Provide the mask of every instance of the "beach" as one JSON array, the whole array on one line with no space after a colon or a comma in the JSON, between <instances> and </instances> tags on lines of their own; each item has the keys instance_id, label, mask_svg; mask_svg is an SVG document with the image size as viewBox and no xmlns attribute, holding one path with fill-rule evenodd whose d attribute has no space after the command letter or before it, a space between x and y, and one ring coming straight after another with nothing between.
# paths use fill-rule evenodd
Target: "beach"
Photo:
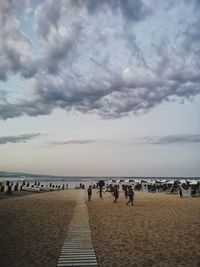
<instances>
[{"instance_id":1,"label":"beach","mask_svg":"<svg viewBox=\"0 0 200 267\"><path fill-rule=\"evenodd\" d=\"M150 193L136 192L136 197L134 202L134 206L125 206L126 201L122 192L117 202L113 204L113 198L110 193L103 194L103 200L99 200L97 190L93 190L92 201L87 203L88 206L90 226L92 233L93 242L100 267L123 266L155 266L169 267L180 266L195 267L200 266L200 197L192 198L182 199L177 195L170 195L162 193ZM55 267L62 247L63 242L66 236L75 205L75 198L79 191L70 189L57 192L25 194L19 197L11 196L4 198L0 198L0 212L1 216L0 225L0 253L1 267L33 267L31 266Z\"/></svg>"},{"instance_id":2,"label":"beach","mask_svg":"<svg viewBox=\"0 0 200 267\"><path fill-rule=\"evenodd\" d=\"M41 267L55 267L62 247L63 241L66 236L69 224L72 216L75 203L74 201L75 195L73 190L58 191L60 192L40 193L31 194L26 192L18 192L13 193L13 196L7 196L3 198L0 198L0 212L1 216L0 223L0 266L3 267Z\"/></svg>"},{"instance_id":3,"label":"beach","mask_svg":"<svg viewBox=\"0 0 200 267\"><path fill-rule=\"evenodd\" d=\"M136 197L134 202L134 206L125 206L126 201L124 195L121 193L117 203L113 203L113 197L108 193L105 195L103 200L99 200L94 190L92 201L88 205L93 241L95 247L98 260L101 267L122 266L132 266L145 267L149 266L176 267L182 266L193 267L200 267L200 197L194 198L181 199L178 195L170 195L162 193L150 193L136 192Z\"/></svg>"}]
</instances>

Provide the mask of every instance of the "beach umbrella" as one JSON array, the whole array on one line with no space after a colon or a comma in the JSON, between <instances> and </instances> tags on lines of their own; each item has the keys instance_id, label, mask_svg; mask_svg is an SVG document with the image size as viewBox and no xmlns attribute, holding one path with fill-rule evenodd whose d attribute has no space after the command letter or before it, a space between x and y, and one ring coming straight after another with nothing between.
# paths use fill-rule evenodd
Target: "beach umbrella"
<instances>
[{"instance_id":1,"label":"beach umbrella","mask_svg":"<svg viewBox=\"0 0 200 267\"><path fill-rule=\"evenodd\" d=\"M99 187L103 187L105 184L106 183L102 180L101 179L98 183Z\"/></svg>"},{"instance_id":2,"label":"beach umbrella","mask_svg":"<svg viewBox=\"0 0 200 267\"><path fill-rule=\"evenodd\" d=\"M123 179L119 179L115 181L118 183L123 183L125 181Z\"/></svg>"},{"instance_id":3,"label":"beach umbrella","mask_svg":"<svg viewBox=\"0 0 200 267\"><path fill-rule=\"evenodd\" d=\"M166 183L166 180L156 180L157 185L158 184L161 184Z\"/></svg>"},{"instance_id":4,"label":"beach umbrella","mask_svg":"<svg viewBox=\"0 0 200 267\"><path fill-rule=\"evenodd\" d=\"M109 181L108 179L108 183L116 183L116 180L114 179L110 179Z\"/></svg>"},{"instance_id":5,"label":"beach umbrella","mask_svg":"<svg viewBox=\"0 0 200 267\"><path fill-rule=\"evenodd\" d=\"M127 179L123 181L126 183L132 183L136 182L132 179Z\"/></svg>"},{"instance_id":6,"label":"beach umbrella","mask_svg":"<svg viewBox=\"0 0 200 267\"><path fill-rule=\"evenodd\" d=\"M174 180L171 180L166 183L168 184L174 184Z\"/></svg>"},{"instance_id":7,"label":"beach umbrella","mask_svg":"<svg viewBox=\"0 0 200 267\"><path fill-rule=\"evenodd\" d=\"M197 181L196 180L192 180L188 183L190 183L190 185L197 185Z\"/></svg>"},{"instance_id":8,"label":"beach umbrella","mask_svg":"<svg viewBox=\"0 0 200 267\"><path fill-rule=\"evenodd\" d=\"M136 183L141 183L141 179L134 179L133 182Z\"/></svg>"}]
</instances>

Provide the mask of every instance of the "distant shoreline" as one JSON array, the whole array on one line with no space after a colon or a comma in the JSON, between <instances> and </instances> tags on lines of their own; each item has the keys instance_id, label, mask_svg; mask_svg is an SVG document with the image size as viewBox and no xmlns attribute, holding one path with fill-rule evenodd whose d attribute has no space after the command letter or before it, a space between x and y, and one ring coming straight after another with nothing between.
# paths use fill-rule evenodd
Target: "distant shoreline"
<instances>
[{"instance_id":1,"label":"distant shoreline","mask_svg":"<svg viewBox=\"0 0 200 267\"><path fill-rule=\"evenodd\" d=\"M114 176L109 175L103 176L105 175L87 175L80 176L72 175L65 175L67 176L62 175L58 175L38 174L34 174L19 172L14 172L0 171L0 178L4 177L5 178L11 177L14 178L27 178L25 179L32 178L43 178L62 179L106 179L131 179L129 178L136 179L200 179L200 175L198 176L134 176L128 175L130 176L124 175L119 176L117 175L112 175Z\"/></svg>"}]
</instances>

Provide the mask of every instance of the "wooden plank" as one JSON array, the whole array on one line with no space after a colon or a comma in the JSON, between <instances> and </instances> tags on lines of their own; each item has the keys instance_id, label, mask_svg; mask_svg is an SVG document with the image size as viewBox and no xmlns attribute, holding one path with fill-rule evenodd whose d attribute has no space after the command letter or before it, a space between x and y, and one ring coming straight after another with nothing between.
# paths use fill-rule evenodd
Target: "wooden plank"
<instances>
[{"instance_id":1,"label":"wooden plank","mask_svg":"<svg viewBox=\"0 0 200 267\"><path fill-rule=\"evenodd\" d=\"M80 257L75 257L72 255L73 256L60 257L59 259L59 263L60 261L69 260L76 260L74 259L81 261L79 260L85 259L89 261L91 260L95 260L96 262L96 256L95 255L88 257L89 256L84 257L78 256Z\"/></svg>"},{"instance_id":2,"label":"wooden plank","mask_svg":"<svg viewBox=\"0 0 200 267\"><path fill-rule=\"evenodd\" d=\"M97 262L96 258L95 260L93 259L90 260L86 259L79 259L81 260L75 259L68 259L70 260L67 259L65 260L59 260L58 264L59 263L97 263Z\"/></svg>"},{"instance_id":3,"label":"wooden plank","mask_svg":"<svg viewBox=\"0 0 200 267\"><path fill-rule=\"evenodd\" d=\"M71 266L83 267L94 266L98 266L98 264L94 263L77 263L79 264L73 263L74 264L70 263L61 263L56 266L61 267L73 267Z\"/></svg>"},{"instance_id":4,"label":"wooden plank","mask_svg":"<svg viewBox=\"0 0 200 267\"><path fill-rule=\"evenodd\" d=\"M57 265L57 267L63 267L74 266L85 267L94 266L98 267L98 264L94 248L92 242L91 232L90 230L88 213L84 195L80 196L79 193L79 198L76 204L72 220L71 221L67 235L65 239Z\"/></svg>"}]
</instances>

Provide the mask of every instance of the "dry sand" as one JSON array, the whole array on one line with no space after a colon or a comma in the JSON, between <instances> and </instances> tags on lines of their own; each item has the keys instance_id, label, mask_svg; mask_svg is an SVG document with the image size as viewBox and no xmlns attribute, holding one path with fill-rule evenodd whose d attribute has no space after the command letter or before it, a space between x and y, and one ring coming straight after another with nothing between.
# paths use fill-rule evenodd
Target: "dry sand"
<instances>
[{"instance_id":1,"label":"dry sand","mask_svg":"<svg viewBox=\"0 0 200 267\"><path fill-rule=\"evenodd\" d=\"M75 203L74 200L74 190L66 190L57 192L27 194L27 192L15 192L14 195L9 197L1 193L0 202L0 266L3 267L55 267L62 247L63 241L66 236L69 224L72 216ZM20 195L24 195L26 196L15 197Z\"/></svg>"},{"instance_id":2,"label":"dry sand","mask_svg":"<svg viewBox=\"0 0 200 267\"><path fill-rule=\"evenodd\" d=\"M195 198L181 199L176 195L168 195L161 193L154 193L156 194L136 192L135 206L125 206L126 201L123 194L121 194L117 204L113 203L113 197L108 193L105 195L103 200L99 200L94 189L92 197L92 202L88 203L88 207L93 240L100 267L108 267L112 266L147 267L153 266L166 267L181 267L179 266L195 267L200 266L200 198ZM72 216L75 203L75 197L79 190L67 190L58 192L26 194L26 196L17 197L13 196L0 198L0 267L55 267L58 259L63 242L67 234L68 227Z\"/></svg>"},{"instance_id":3,"label":"dry sand","mask_svg":"<svg viewBox=\"0 0 200 267\"><path fill-rule=\"evenodd\" d=\"M146 267L155 266L164 267L195 267L200 266L200 197L196 198L180 199L178 195L169 195L162 193L148 193L136 192L135 206L125 206L126 201L124 195L121 194L117 204L113 203L113 198L109 194L103 195L104 199L98 200L95 190L92 196L92 202L88 203L89 212L93 241L96 251L99 263L101 267L121 266Z\"/></svg>"}]
</instances>

